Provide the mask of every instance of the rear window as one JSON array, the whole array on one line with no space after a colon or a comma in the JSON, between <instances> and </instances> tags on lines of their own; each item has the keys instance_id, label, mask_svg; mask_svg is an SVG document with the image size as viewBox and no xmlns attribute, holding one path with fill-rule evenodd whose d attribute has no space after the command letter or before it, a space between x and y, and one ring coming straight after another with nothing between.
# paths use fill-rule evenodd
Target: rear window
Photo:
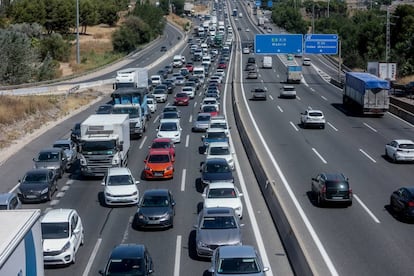
<instances>
[{"instance_id":1,"label":"rear window","mask_svg":"<svg viewBox=\"0 0 414 276\"><path fill-rule=\"evenodd\" d=\"M295 91L295 88L292 86L284 86L283 89L285 91Z\"/></svg>"},{"instance_id":2,"label":"rear window","mask_svg":"<svg viewBox=\"0 0 414 276\"><path fill-rule=\"evenodd\" d=\"M320 112L309 112L309 116L316 117L320 117L324 115Z\"/></svg>"},{"instance_id":3,"label":"rear window","mask_svg":"<svg viewBox=\"0 0 414 276\"><path fill-rule=\"evenodd\" d=\"M326 184L327 188L329 189L329 188L337 190L347 190L345 191L349 190L349 183L344 181L327 181Z\"/></svg>"},{"instance_id":4,"label":"rear window","mask_svg":"<svg viewBox=\"0 0 414 276\"><path fill-rule=\"evenodd\" d=\"M399 148L404 149L414 149L414 144L401 144L400 143Z\"/></svg>"}]
</instances>

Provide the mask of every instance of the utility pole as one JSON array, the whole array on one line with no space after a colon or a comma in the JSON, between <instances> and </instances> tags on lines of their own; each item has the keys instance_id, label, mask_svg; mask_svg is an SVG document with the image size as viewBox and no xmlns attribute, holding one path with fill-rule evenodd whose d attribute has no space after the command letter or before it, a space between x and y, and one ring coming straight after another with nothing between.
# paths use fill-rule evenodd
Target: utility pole
<instances>
[{"instance_id":1,"label":"utility pole","mask_svg":"<svg viewBox=\"0 0 414 276\"><path fill-rule=\"evenodd\" d=\"M387 6L386 21L386 47L385 52L386 70L386 79L390 79L389 72L389 66L388 61L389 63L390 42L390 15L389 6Z\"/></svg>"},{"instance_id":2,"label":"utility pole","mask_svg":"<svg viewBox=\"0 0 414 276\"><path fill-rule=\"evenodd\" d=\"M315 33L315 12L314 1L311 3L313 3L312 10L312 33Z\"/></svg>"},{"instance_id":3,"label":"utility pole","mask_svg":"<svg viewBox=\"0 0 414 276\"><path fill-rule=\"evenodd\" d=\"M79 0L76 0L76 56L77 64L80 64L80 53L79 30Z\"/></svg>"}]
</instances>

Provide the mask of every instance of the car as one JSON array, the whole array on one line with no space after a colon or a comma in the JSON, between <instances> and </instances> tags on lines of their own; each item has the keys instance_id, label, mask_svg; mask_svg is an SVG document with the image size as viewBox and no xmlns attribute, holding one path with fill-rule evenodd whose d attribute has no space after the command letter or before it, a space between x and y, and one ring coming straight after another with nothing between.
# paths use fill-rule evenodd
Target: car
<instances>
[{"instance_id":1,"label":"car","mask_svg":"<svg viewBox=\"0 0 414 276\"><path fill-rule=\"evenodd\" d=\"M145 245L139 244L120 244L115 247L112 251L109 258L104 270L99 270L99 274L103 276L120 275L137 275L148 276L154 272L153 263L152 259Z\"/></svg>"},{"instance_id":2,"label":"car","mask_svg":"<svg viewBox=\"0 0 414 276\"><path fill-rule=\"evenodd\" d=\"M147 105L151 113L153 113L157 111L157 101L153 98L147 98Z\"/></svg>"},{"instance_id":3,"label":"car","mask_svg":"<svg viewBox=\"0 0 414 276\"><path fill-rule=\"evenodd\" d=\"M166 84L161 83L161 84L156 85L154 89L155 90L164 90L165 93L168 93L168 85Z\"/></svg>"},{"instance_id":4,"label":"car","mask_svg":"<svg viewBox=\"0 0 414 276\"><path fill-rule=\"evenodd\" d=\"M296 90L294 86L292 85L285 85L281 88L279 97L282 98L296 98Z\"/></svg>"},{"instance_id":5,"label":"car","mask_svg":"<svg viewBox=\"0 0 414 276\"><path fill-rule=\"evenodd\" d=\"M76 261L76 255L81 245L84 245L84 230L81 218L75 209L50 209L43 217L41 221L42 242L44 265L61 265L74 264Z\"/></svg>"},{"instance_id":6,"label":"car","mask_svg":"<svg viewBox=\"0 0 414 276\"><path fill-rule=\"evenodd\" d=\"M215 142L223 142L227 143L229 142L229 138L227 134L224 129L218 128L209 128L206 130L206 134L201 137L203 150L204 153L210 143Z\"/></svg>"},{"instance_id":7,"label":"car","mask_svg":"<svg viewBox=\"0 0 414 276\"><path fill-rule=\"evenodd\" d=\"M188 106L189 104L190 99L189 94L180 92L175 95L174 101L174 105L177 106Z\"/></svg>"},{"instance_id":8,"label":"car","mask_svg":"<svg viewBox=\"0 0 414 276\"><path fill-rule=\"evenodd\" d=\"M246 78L249 79L257 79L258 77L258 73L256 69L248 71Z\"/></svg>"},{"instance_id":9,"label":"car","mask_svg":"<svg viewBox=\"0 0 414 276\"><path fill-rule=\"evenodd\" d=\"M219 101L214 97L204 97L200 105L200 110L202 110L202 107L206 105L216 105L218 111L219 109L220 104Z\"/></svg>"},{"instance_id":10,"label":"car","mask_svg":"<svg viewBox=\"0 0 414 276\"><path fill-rule=\"evenodd\" d=\"M179 109L176 106L172 105L167 105L163 108L162 113L173 112L177 113L179 119L181 117L181 113Z\"/></svg>"},{"instance_id":11,"label":"car","mask_svg":"<svg viewBox=\"0 0 414 276\"><path fill-rule=\"evenodd\" d=\"M242 52L244 54L250 54L250 48L248 47L243 47Z\"/></svg>"},{"instance_id":12,"label":"car","mask_svg":"<svg viewBox=\"0 0 414 276\"><path fill-rule=\"evenodd\" d=\"M294 55L292 54L288 54L287 56L287 60L290 61L292 61L294 59Z\"/></svg>"},{"instance_id":13,"label":"car","mask_svg":"<svg viewBox=\"0 0 414 276\"><path fill-rule=\"evenodd\" d=\"M164 150L168 150L174 162L175 156L175 146L173 142L170 138L155 138L149 147L149 153L153 152L154 151Z\"/></svg>"},{"instance_id":14,"label":"car","mask_svg":"<svg viewBox=\"0 0 414 276\"><path fill-rule=\"evenodd\" d=\"M104 105L100 105L96 110L95 113L98 114L111 114L113 106L112 104L102 104Z\"/></svg>"},{"instance_id":15,"label":"car","mask_svg":"<svg viewBox=\"0 0 414 276\"><path fill-rule=\"evenodd\" d=\"M160 84L166 86L167 90L168 95L169 94L172 94L175 88L174 80L170 79L166 79Z\"/></svg>"},{"instance_id":16,"label":"car","mask_svg":"<svg viewBox=\"0 0 414 276\"><path fill-rule=\"evenodd\" d=\"M195 91L198 90L199 90L200 86L197 82L193 81L188 81L184 83L183 86L186 87L192 87Z\"/></svg>"},{"instance_id":17,"label":"car","mask_svg":"<svg viewBox=\"0 0 414 276\"><path fill-rule=\"evenodd\" d=\"M303 58L303 60L302 65L305 66L310 66L311 64L311 62L310 58Z\"/></svg>"},{"instance_id":18,"label":"car","mask_svg":"<svg viewBox=\"0 0 414 276\"><path fill-rule=\"evenodd\" d=\"M222 78L224 78L226 74L224 69L220 69L220 68L216 70L215 74L217 74L221 75Z\"/></svg>"},{"instance_id":19,"label":"car","mask_svg":"<svg viewBox=\"0 0 414 276\"><path fill-rule=\"evenodd\" d=\"M249 71L256 70L256 65L252 63L247 63L245 67L245 71Z\"/></svg>"},{"instance_id":20,"label":"car","mask_svg":"<svg viewBox=\"0 0 414 276\"><path fill-rule=\"evenodd\" d=\"M160 125L163 122L171 121L174 122L178 120L179 122L180 117L180 113L176 111L168 111L170 112L165 112L161 113L160 118Z\"/></svg>"},{"instance_id":21,"label":"car","mask_svg":"<svg viewBox=\"0 0 414 276\"><path fill-rule=\"evenodd\" d=\"M1 193L0 196L0 210L11 210L20 209L21 207L21 203L17 195L17 194L10 192L8 193Z\"/></svg>"},{"instance_id":22,"label":"car","mask_svg":"<svg viewBox=\"0 0 414 276\"><path fill-rule=\"evenodd\" d=\"M161 46L160 51L162 52L166 52L167 51L167 47L165 46Z\"/></svg>"},{"instance_id":23,"label":"car","mask_svg":"<svg viewBox=\"0 0 414 276\"><path fill-rule=\"evenodd\" d=\"M181 141L181 135L182 129L180 125L179 119L174 120L176 121L161 122L159 127L157 129L157 137L160 138L169 138L175 143L180 143Z\"/></svg>"},{"instance_id":24,"label":"car","mask_svg":"<svg viewBox=\"0 0 414 276\"><path fill-rule=\"evenodd\" d=\"M76 161L77 159L77 147L75 143L70 139L62 139L54 142L53 145L54 148L61 148L64 150L67 160L68 167L72 167Z\"/></svg>"},{"instance_id":25,"label":"car","mask_svg":"<svg viewBox=\"0 0 414 276\"><path fill-rule=\"evenodd\" d=\"M171 65L168 65L164 66L164 70L165 68L169 74L173 73L173 66Z\"/></svg>"},{"instance_id":26,"label":"car","mask_svg":"<svg viewBox=\"0 0 414 276\"><path fill-rule=\"evenodd\" d=\"M71 134L70 136L72 141L77 144L80 140L81 135L81 131L80 126L81 128L81 123L76 123L72 129L71 130Z\"/></svg>"},{"instance_id":27,"label":"car","mask_svg":"<svg viewBox=\"0 0 414 276\"><path fill-rule=\"evenodd\" d=\"M179 71L181 75L185 78L189 78L188 77L190 73L188 69L186 68L181 68Z\"/></svg>"},{"instance_id":28,"label":"car","mask_svg":"<svg viewBox=\"0 0 414 276\"><path fill-rule=\"evenodd\" d=\"M138 207L133 219L132 224L133 229L149 228L172 228L175 214L175 202L172 193L167 189L151 189L145 191L138 204Z\"/></svg>"},{"instance_id":29,"label":"car","mask_svg":"<svg viewBox=\"0 0 414 276\"><path fill-rule=\"evenodd\" d=\"M220 60L217 66L217 69L226 69L227 67L227 62L224 60Z\"/></svg>"},{"instance_id":30,"label":"car","mask_svg":"<svg viewBox=\"0 0 414 276\"><path fill-rule=\"evenodd\" d=\"M201 182L204 186L214 182L234 182L234 179L232 171L225 158L211 158L201 163L201 169L200 167L201 177Z\"/></svg>"},{"instance_id":31,"label":"car","mask_svg":"<svg viewBox=\"0 0 414 276\"><path fill-rule=\"evenodd\" d=\"M301 113L301 125L305 128L312 126L317 127L324 129L325 127L325 118L323 112L319 110L315 110L310 108L305 111L306 112Z\"/></svg>"},{"instance_id":32,"label":"car","mask_svg":"<svg viewBox=\"0 0 414 276\"><path fill-rule=\"evenodd\" d=\"M69 169L68 161L67 157L63 148L45 148L40 151L37 157L33 158L34 164L34 169L42 168L52 169L59 179L63 176L63 173Z\"/></svg>"},{"instance_id":33,"label":"car","mask_svg":"<svg viewBox=\"0 0 414 276\"><path fill-rule=\"evenodd\" d=\"M185 66L189 73L190 72L191 73L192 72L194 68L194 64L191 62L187 62Z\"/></svg>"},{"instance_id":34,"label":"car","mask_svg":"<svg viewBox=\"0 0 414 276\"><path fill-rule=\"evenodd\" d=\"M240 222L233 209L226 207L212 207L210 208L203 208L198 217L197 224L193 226L196 230L196 252L199 257L211 257L215 249L220 246L233 245L242 245L242 235Z\"/></svg>"},{"instance_id":35,"label":"car","mask_svg":"<svg viewBox=\"0 0 414 276\"><path fill-rule=\"evenodd\" d=\"M247 28L246 27L245 32L250 32L250 30L251 29Z\"/></svg>"},{"instance_id":36,"label":"car","mask_svg":"<svg viewBox=\"0 0 414 276\"><path fill-rule=\"evenodd\" d=\"M414 143L412 140L404 139L397 139L390 142L385 145L385 157L390 158L393 162L408 161L414 161Z\"/></svg>"},{"instance_id":37,"label":"car","mask_svg":"<svg viewBox=\"0 0 414 276\"><path fill-rule=\"evenodd\" d=\"M191 86L185 86L183 87L182 87L181 91L182 93L186 93L189 97L191 99L193 99L195 96L195 88Z\"/></svg>"},{"instance_id":38,"label":"car","mask_svg":"<svg viewBox=\"0 0 414 276\"><path fill-rule=\"evenodd\" d=\"M259 87L251 90L252 95L251 99L254 100L267 100L267 89L265 88L259 88Z\"/></svg>"},{"instance_id":39,"label":"car","mask_svg":"<svg viewBox=\"0 0 414 276\"><path fill-rule=\"evenodd\" d=\"M247 64L256 64L256 61L254 57L248 57L247 62Z\"/></svg>"},{"instance_id":40,"label":"car","mask_svg":"<svg viewBox=\"0 0 414 276\"><path fill-rule=\"evenodd\" d=\"M390 206L392 210L400 216L404 218L412 219L414 216L414 187L410 186L405 186L407 187L402 187L393 192L390 197Z\"/></svg>"},{"instance_id":41,"label":"car","mask_svg":"<svg viewBox=\"0 0 414 276\"><path fill-rule=\"evenodd\" d=\"M161 76L162 76L163 80L164 79L168 78L168 71L165 69L161 69L157 71L157 74Z\"/></svg>"},{"instance_id":42,"label":"car","mask_svg":"<svg viewBox=\"0 0 414 276\"><path fill-rule=\"evenodd\" d=\"M223 116L216 116L210 119L209 129L223 129L227 136L229 135L229 131L231 127L229 126L225 117Z\"/></svg>"},{"instance_id":43,"label":"car","mask_svg":"<svg viewBox=\"0 0 414 276\"><path fill-rule=\"evenodd\" d=\"M204 113L210 113L212 118L213 117L219 115L219 110L217 105L215 104L206 104L201 107L201 112Z\"/></svg>"},{"instance_id":44,"label":"car","mask_svg":"<svg viewBox=\"0 0 414 276\"><path fill-rule=\"evenodd\" d=\"M154 97L154 98L157 102L158 103L160 102L165 103L167 101L168 97L168 95L164 89L155 89L152 93L152 94Z\"/></svg>"},{"instance_id":45,"label":"car","mask_svg":"<svg viewBox=\"0 0 414 276\"><path fill-rule=\"evenodd\" d=\"M206 159L209 159L218 157L226 159L231 169L234 170L235 166L233 156L233 151L232 151L228 142L211 142L207 145L206 149L207 148L205 152L206 155ZM211 129L209 130L213 130L215 129ZM224 134L226 134L225 131Z\"/></svg>"},{"instance_id":46,"label":"car","mask_svg":"<svg viewBox=\"0 0 414 276\"><path fill-rule=\"evenodd\" d=\"M211 81L217 82L221 84L222 82L222 78L219 76L212 75L210 78L210 82Z\"/></svg>"},{"instance_id":47,"label":"car","mask_svg":"<svg viewBox=\"0 0 414 276\"><path fill-rule=\"evenodd\" d=\"M194 121L192 129L193 132L197 132L202 131L200 132L205 132L209 126L210 121L211 117L212 117L210 113L198 113Z\"/></svg>"},{"instance_id":48,"label":"car","mask_svg":"<svg viewBox=\"0 0 414 276\"><path fill-rule=\"evenodd\" d=\"M163 79L161 75L152 75L150 78L150 80L153 87L154 85L154 87L162 83Z\"/></svg>"},{"instance_id":49,"label":"car","mask_svg":"<svg viewBox=\"0 0 414 276\"><path fill-rule=\"evenodd\" d=\"M144 161L145 165L143 172L144 179L172 179L174 174L174 159L169 150L160 150L162 149L154 151L150 151Z\"/></svg>"},{"instance_id":50,"label":"car","mask_svg":"<svg viewBox=\"0 0 414 276\"><path fill-rule=\"evenodd\" d=\"M45 169L35 169L27 171L21 180L18 181L18 196L22 203L35 202L50 201L53 194L58 190L57 183L57 176L53 170L44 168Z\"/></svg>"},{"instance_id":51,"label":"car","mask_svg":"<svg viewBox=\"0 0 414 276\"><path fill-rule=\"evenodd\" d=\"M177 76L175 79L175 85L180 86L181 86L185 83L186 79L184 76Z\"/></svg>"},{"instance_id":52,"label":"car","mask_svg":"<svg viewBox=\"0 0 414 276\"><path fill-rule=\"evenodd\" d=\"M319 173L316 177L312 178L311 187L312 196L316 197L316 201L317 205L321 207L328 203L342 204L348 206L352 206L352 199L353 195L352 190L349 183L349 179L345 175L341 173Z\"/></svg>"},{"instance_id":53,"label":"car","mask_svg":"<svg viewBox=\"0 0 414 276\"><path fill-rule=\"evenodd\" d=\"M103 180L101 184L104 188L104 201L106 206L115 205L134 205L138 203L139 197L139 191L137 187L140 181L136 181L131 172L128 168L124 167L114 167L112 168L108 168L108 171Z\"/></svg>"},{"instance_id":54,"label":"car","mask_svg":"<svg viewBox=\"0 0 414 276\"><path fill-rule=\"evenodd\" d=\"M264 267L260 256L256 250L253 246L245 245L228 245L226 246L221 246L215 249L212 256L211 262L211 266L208 270L213 276L228 275L230 274L235 275L247 275L264 276L266 271L270 271L268 267Z\"/></svg>"}]
</instances>

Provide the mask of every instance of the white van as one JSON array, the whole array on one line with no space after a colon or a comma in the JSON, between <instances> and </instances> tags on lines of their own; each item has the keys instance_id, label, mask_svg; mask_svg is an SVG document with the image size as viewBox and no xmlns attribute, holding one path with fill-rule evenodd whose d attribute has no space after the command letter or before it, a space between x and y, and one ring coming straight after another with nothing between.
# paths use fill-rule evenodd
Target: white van
<instances>
[{"instance_id":1,"label":"white van","mask_svg":"<svg viewBox=\"0 0 414 276\"><path fill-rule=\"evenodd\" d=\"M205 67L203 66L195 66L193 69L193 76L201 78L204 78L205 76Z\"/></svg>"},{"instance_id":2,"label":"white van","mask_svg":"<svg viewBox=\"0 0 414 276\"><path fill-rule=\"evenodd\" d=\"M207 43L203 43L202 42L201 47L203 51L203 54L206 54L208 51L208 47Z\"/></svg>"},{"instance_id":3,"label":"white van","mask_svg":"<svg viewBox=\"0 0 414 276\"><path fill-rule=\"evenodd\" d=\"M262 67L265 68L270 68L271 70L272 66L272 57L270 56L264 56L263 58L263 62Z\"/></svg>"},{"instance_id":4,"label":"white van","mask_svg":"<svg viewBox=\"0 0 414 276\"><path fill-rule=\"evenodd\" d=\"M173 58L173 67L182 67L183 63L182 56L180 55L175 55Z\"/></svg>"},{"instance_id":5,"label":"white van","mask_svg":"<svg viewBox=\"0 0 414 276\"><path fill-rule=\"evenodd\" d=\"M281 88L280 97L281 98L296 98L296 90L294 86L290 85L286 85Z\"/></svg>"}]
</instances>

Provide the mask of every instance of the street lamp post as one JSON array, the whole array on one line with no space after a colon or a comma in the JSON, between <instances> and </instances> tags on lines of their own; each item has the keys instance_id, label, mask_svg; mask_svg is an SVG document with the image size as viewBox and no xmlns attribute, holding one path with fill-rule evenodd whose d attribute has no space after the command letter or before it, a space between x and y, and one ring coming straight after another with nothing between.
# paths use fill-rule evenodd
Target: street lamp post
<instances>
[{"instance_id":1,"label":"street lamp post","mask_svg":"<svg viewBox=\"0 0 414 276\"><path fill-rule=\"evenodd\" d=\"M79 36L79 0L76 0L76 58L77 64L80 64L80 53Z\"/></svg>"}]
</instances>

